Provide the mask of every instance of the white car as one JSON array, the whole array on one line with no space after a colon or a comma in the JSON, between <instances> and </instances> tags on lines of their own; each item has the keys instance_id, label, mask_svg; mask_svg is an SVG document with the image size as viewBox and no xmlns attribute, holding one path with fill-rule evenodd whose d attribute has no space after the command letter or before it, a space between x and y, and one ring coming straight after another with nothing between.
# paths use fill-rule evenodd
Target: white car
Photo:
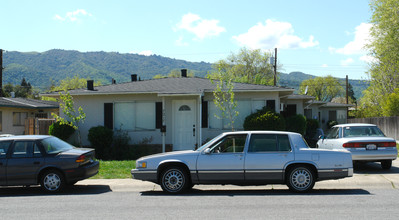
<instances>
[{"instance_id":1,"label":"white car","mask_svg":"<svg viewBox=\"0 0 399 220\"><path fill-rule=\"evenodd\" d=\"M317 148L326 149L346 149L352 153L352 158L354 162L381 162L382 169L390 169L392 165L392 160L396 159L398 154L396 146L396 140L385 136L381 130L376 125L370 124L343 124L334 126L327 135L319 140L316 145Z\"/></svg>"},{"instance_id":2,"label":"white car","mask_svg":"<svg viewBox=\"0 0 399 220\"><path fill-rule=\"evenodd\" d=\"M159 184L166 193L181 193L197 184L225 184L248 185L287 184L292 191L305 192L312 189L316 181L349 177L353 175L353 168L351 154L347 151L338 151L314 149L309 148L301 135L297 133L268 131L247 131L243 132L230 132L221 134L207 143L197 150L179 151L153 155L140 158L136 161L136 169L130 171L134 179L149 181Z\"/></svg>"}]
</instances>

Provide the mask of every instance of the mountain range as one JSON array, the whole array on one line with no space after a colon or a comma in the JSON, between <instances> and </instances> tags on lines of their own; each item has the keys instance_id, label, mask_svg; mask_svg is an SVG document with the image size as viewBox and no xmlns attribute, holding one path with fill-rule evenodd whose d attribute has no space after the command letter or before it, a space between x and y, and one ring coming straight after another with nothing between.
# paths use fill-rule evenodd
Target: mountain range
<instances>
[{"instance_id":1,"label":"mountain range","mask_svg":"<svg viewBox=\"0 0 399 220\"><path fill-rule=\"evenodd\" d=\"M183 60L179 60L156 55L147 56L135 54L126 54L115 52L82 52L71 50L66 50L54 49L42 53L36 52L26 52L8 51L3 53L3 85L10 83L15 85L20 84L23 78L33 86L43 92L51 86L52 81L56 83L68 77L72 78L77 75L82 78L89 78L96 81L100 81L103 85L108 84L114 79L118 82L126 82L130 80L131 74L137 74L139 78L143 80L152 78L156 75L166 75L173 70L186 68L197 77L205 77L208 72L212 69L212 64L205 62L191 62ZM288 74L281 72L278 84L281 86L291 87L297 89L302 81L316 76L311 75L300 72L292 72ZM361 80L349 80L354 90L356 98L362 97L362 91L368 87L368 82Z\"/></svg>"}]
</instances>

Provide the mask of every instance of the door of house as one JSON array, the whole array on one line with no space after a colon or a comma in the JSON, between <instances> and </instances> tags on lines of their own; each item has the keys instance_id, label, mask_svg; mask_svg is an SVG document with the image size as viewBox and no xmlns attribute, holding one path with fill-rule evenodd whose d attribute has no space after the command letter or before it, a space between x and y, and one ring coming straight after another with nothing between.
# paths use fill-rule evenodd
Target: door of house
<instances>
[{"instance_id":1,"label":"door of house","mask_svg":"<svg viewBox=\"0 0 399 220\"><path fill-rule=\"evenodd\" d=\"M196 138L196 115L195 100L173 100L173 122L174 120L173 150L189 150L195 148Z\"/></svg>"}]
</instances>

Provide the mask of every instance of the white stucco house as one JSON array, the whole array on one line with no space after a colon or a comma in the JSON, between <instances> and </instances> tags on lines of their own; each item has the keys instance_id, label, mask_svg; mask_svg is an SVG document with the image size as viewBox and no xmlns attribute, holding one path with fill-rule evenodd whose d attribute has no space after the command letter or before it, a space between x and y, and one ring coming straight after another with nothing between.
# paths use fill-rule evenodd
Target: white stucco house
<instances>
[{"instance_id":1,"label":"white stucco house","mask_svg":"<svg viewBox=\"0 0 399 220\"><path fill-rule=\"evenodd\" d=\"M88 88L68 91L73 97L75 106L81 106L86 114L86 121L80 126L83 145L89 145L87 137L89 128L102 125L115 130L121 129L127 131L133 143L137 143L146 138L151 138L153 144L173 145L173 150L195 149L207 140L214 137L224 131L229 131L227 119L218 119L213 115L221 113L213 102L213 92L215 85L205 78L187 78L184 71L181 78L166 78L137 81L137 75L132 75L132 82L93 87L93 80L88 80ZM242 129L245 117L266 106L271 108L278 112L294 109L291 113L304 114L304 109L313 98L308 96L293 96L294 89L290 88L240 83L234 83L235 98L237 102L237 109L240 113L235 122L235 128ZM57 97L55 93L41 95Z\"/></svg>"}]
</instances>

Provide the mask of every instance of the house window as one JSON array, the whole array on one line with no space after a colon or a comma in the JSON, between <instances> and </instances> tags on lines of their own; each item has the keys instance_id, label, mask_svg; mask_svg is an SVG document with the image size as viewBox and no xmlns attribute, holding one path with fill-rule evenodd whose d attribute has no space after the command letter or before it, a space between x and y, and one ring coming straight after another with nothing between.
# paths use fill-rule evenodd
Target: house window
<instances>
[{"instance_id":1,"label":"house window","mask_svg":"<svg viewBox=\"0 0 399 220\"><path fill-rule=\"evenodd\" d=\"M35 118L48 118L48 114L43 112L38 112L40 113L35 113Z\"/></svg>"},{"instance_id":2,"label":"house window","mask_svg":"<svg viewBox=\"0 0 399 220\"><path fill-rule=\"evenodd\" d=\"M304 109L304 114L307 119L312 119L312 109Z\"/></svg>"},{"instance_id":3,"label":"house window","mask_svg":"<svg viewBox=\"0 0 399 220\"><path fill-rule=\"evenodd\" d=\"M229 119L227 118L222 117L222 113L220 109L213 103L209 103L209 128L218 129L230 129L231 127L230 123L231 123ZM252 108L253 102L249 100L237 100L237 105L235 110L239 113L234 122L234 128L238 129L242 129L245 118L252 113ZM216 115L217 117L214 116Z\"/></svg>"},{"instance_id":4,"label":"house window","mask_svg":"<svg viewBox=\"0 0 399 220\"><path fill-rule=\"evenodd\" d=\"M135 101L137 102L127 102L115 103L114 108L114 127L117 129L137 131L144 130L155 130L155 102Z\"/></svg>"},{"instance_id":5,"label":"house window","mask_svg":"<svg viewBox=\"0 0 399 220\"><path fill-rule=\"evenodd\" d=\"M267 108L271 110L276 111L276 100L267 100L266 103Z\"/></svg>"},{"instance_id":6,"label":"house window","mask_svg":"<svg viewBox=\"0 0 399 220\"><path fill-rule=\"evenodd\" d=\"M28 114L27 112L13 112L13 126L24 126L25 124L25 119L27 118Z\"/></svg>"}]
</instances>

